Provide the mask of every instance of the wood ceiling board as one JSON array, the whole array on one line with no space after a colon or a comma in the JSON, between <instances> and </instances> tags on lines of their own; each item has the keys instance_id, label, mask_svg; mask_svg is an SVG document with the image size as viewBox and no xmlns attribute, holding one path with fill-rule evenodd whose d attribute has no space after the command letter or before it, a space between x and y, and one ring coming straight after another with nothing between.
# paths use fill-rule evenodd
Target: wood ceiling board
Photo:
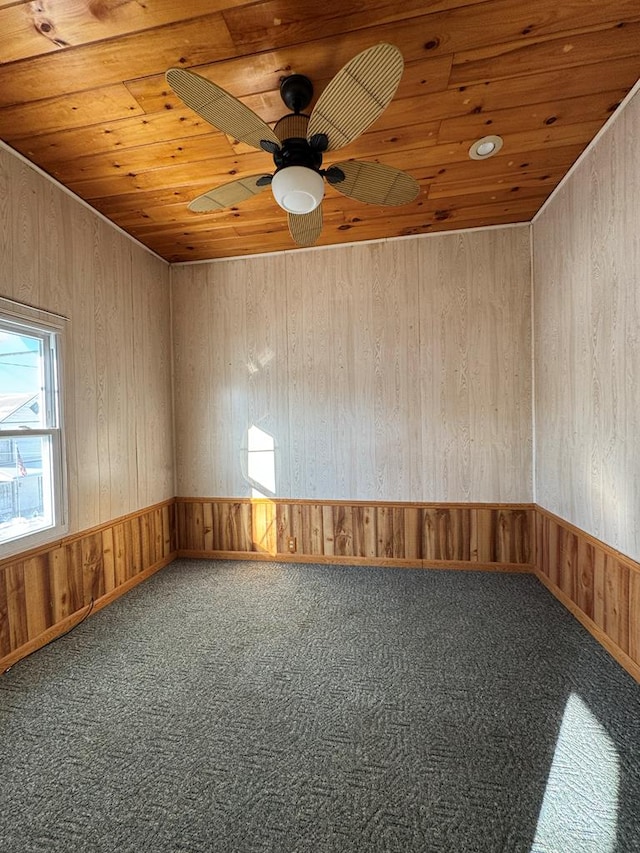
<instances>
[{"instance_id":1,"label":"wood ceiling board","mask_svg":"<svg viewBox=\"0 0 640 853\"><path fill-rule=\"evenodd\" d=\"M436 40L437 46L449 53L481 46L490 32L492 42L511 41L525 34L538 37L570 29L601 26L603 21L618 22L626 17L638 17L637 0L606 0L593 4L539 0L535 3L524 3L520 0L495 0L491 2L430 4L425 11L425 3L420 0L406 0L402 3L380 3L354 4L340 0L325 0L319 8L315 0L268 0L245 9L226 11L224 16L234 43L257 52L274 45L281 47L313 40L319 31L326 35L341 36L346 32L413 19L415 27L421 30L425 42Z\"/></svg>"},{"instance_id":2,"label":"wood ceiling board","mask_svg":"<svg viewBox=\"0 0 640 853\"><path fill-rule=\"evenodd\" d=\"M230 258L283 251L301 251L291 241L287 244L284 237L269 235L259 241L253 242L239 238L217 242L213 239L202 243L191 243L188 247L181 244L177 246L169 242L159 243L149 247L165 258L171 263L178 263ZM454 224L447 220L429 222L404 228L401 234L383 235L383 237L404 237L472 228L486 227L492 225L526 224L531 219L531 214L521 214L519 219L514 220L512 214L494 214L491 223L479 222L475 219L457 219ZM353 233L350 227L343 231L324 232L317 246L338 245L368 239L381 239L381 236L369 238L359 233Z\"/></svg>"},{"instance_id":3,"label":"wood ceiling board","mask_svg":"<svg viewBox=\"0 0 640 853\"><path fill-rule=\"evenodd\" d=\"M556 166L564 167L577 158L583 149L582 145L566 145L553 148L532 149L516 154L502 149L498 155L484 160L473 160L467 157L441 166L433 162L430 156L432 149L426 148L422 151L414 150L411 154L411 167L407 169L422 183L441 182L480 178L484 176L504 176L520 174L528 170L550 168ZM390 153L384 157L385 164L400 168L400 164L405 162L406 152Z\"/></svg>"},{"instance_id":4,"label":"wood ceiling board","mask_svg":"<svg viewBox=\"0 0 640 853\"><path fill-rule=\"evenodd\" d=\"M402 47L405 60L405 71L400 84L399 93L406 87L414 85L414 79L420 78L415 93L446 88L452 60L451 54L435 57L427 54L416 38L415 27L403 24L393 33L381 27L361 33L350 34L350 38L341 46L332 38L318 39L311 44L296 45L279 51L270 51L252 56L250 63L244 56L199 66L193 70L240 98L267 92L278 93L280 77L296 73L304 74L312 79L316 98L330 80L353 55L380 40L390 40ZM176 105L179 101L165 81L163 68L162 73L125 81L132 94L148 113L164 108L166 104ZM405 43L410 36L415 43L415 52L418 63L409 61ZM280 110L285 109L280 101Z\"/></svg>"},{"instance_id":5,"label":"wood ceiling board","mask_svg":"<svg viewBox=\"0 0 640 853\"><path fill-rule=\"evenodd\" d=\"M221 11L229 7L247 5L254 0L186 0L153 0L152 4L126 0L65 0L65 3L25 2L15 6L7 2L0 7L0 30L3 34L2 62L11 62L131 34Z\"/></svg>"},{"instance_id":6,"label":"wood ceiling board","mask_svg":"<svg viewBox=\"0 0 640 853\"><path fill-rule=\"evenodd\" d=\"M260 110L259 96L266 96L265 103L270 105L272 116L262 116L269 121L276 120L288 112L279 95L280 77L295 73L302 73L311 78L314 89L314 99L307 112L311 110L315 101L329 83L338 69L333 62L326 75L320 77L307 53L309 61L305 63L304 54L296 66L290 60L284 68L271 61L262 76L255 75L255 66L251 64L251 76L242 74L240 69L248 67L245 58L228 62L221 62L197 69L197 73L222 87L256 111ZM396 95L396 99L446 90L448 84L452 60L451 54L438 57L426 58L406 64ZM132 96L147 113L153 113L161 110L182 107L182 103L168 85L163 74L131 80L125 83ZM257 58L266 66L264 54Z\"/></svg>"},{"instance_id":7,"label":"wood ceiling board","mask_svg":"<svg viewBox=\"0 0 640 853\"><path fill-rule=\"evenodd\" d=\"M203 241L186 238L174 241L150 243L160 255L173 249L172 262L179 262L236 256L240 254L248 255L271 251L295 250L296 246L288 235L274 234L264 234L255 242L248 237L217 238L214 230ZM461 211L455 216L439 219L434 216L420 219L402 218L400 222L390 221L396 224L393 235L387 233L386 237L397 237L436 232L462 228L485 227L490 224L505 224L529 221L535 210L533 206L513 207L505 212L503 206L498 205L496 210L489 210L493 222L477 217L473 210ZM364 240L381 239L378 230L365 222L326 227L317 245L336 245Z\"/></svg>"},{"instance_id":8,"label":"wood ceiling board","mask_svg":"<svg viewBox=\"0 0 640 853\"><path fill-rule=\"evenodd\" d=\"M429 200L438 200L439 206L456 206L456 197L482 193L488 197L493 193L508 187L513 188L544 187L547 195L560 180L575 160L559 167L540 170L524 170L517 175L501 176L479 176L474 179L455 181L438 184L434 183L429 187L428 196Z\"/></svg>"},{"instance_id":9,"label":"wood ceiling board","mask_svg":"<svg viewBox=\"0 0 640 853\"><path fill-rule=\"evenodd\" d=\"M268 173L272 171L272 162L267 154L262 152L254 152L254 154L240 157L217 158L195 164L195 168L191 163L179 163L161 168L122 174L118 173L90 179L70 180L66 182L69 188L83 198L90 199L130 192L132 188L143 190L148 189L157 190L195 186L195 195L204 182L211 188L225 182L259 173Z\"/></svg>"},{"instance_id":10,"label":"wood ceiling board","mask_svg":"<svg viewBox=\"0 0 640 853\"><path fill-rule=\"evenodd\" d=\"M421 97L421 111L423 116L435 120L481 112L482 113L516 107L594 94L616 88L626 92L634 85L638 76L639 65L637 52L635 56L622 57L607 63L594 63L581 66L579 74L555 69L535 74L489 80L464 86L454 86L431 93L423 93Z\"/></svg>"},{"instance_id":11,"label":"wood ceiling board","mask_svg":"<svg viewBox=\"0 0 640 853\"><path fill-rule=\"evenodd\" d=\"M63 182L76 179L91 179L105 177L123 172L136 172L162 168L182 163L195 163L223 158L227 158L228 163L235 155L225 136L214 131L209 134L193 136L178 140L163 141L129 148L120 147L116 150L104 151L97 154L87 154L70 161L66 158L61 158L48 160L48 172ZM267 165L269 160L265 154Z\"/></svg>"},{"instance_id":12,"label":"wood ceiling board","mask_svg":"<svg viewBox=\"0 0 640 853\"><path fill-rule=\"evenodd\" d=\"M425 14L425 0L406 0L401 4L387 0L371 0L367 4L326 0L320 6L313 0L267 0L267 2L256 3L242 14L235 10L230 10L224 13L226 23L235 43L258 53L266 44L284 47L311 41L321 32L326 36L338 37L346 33L378 26L386 26L409 19L422 18ZM430 4L428 13L447 11L460 5L471 6L484 0L445 0Z\"/></svg>"},{"instance_id":13,"label":"wood ceiling board","mask_svg":"<svg viewBox=\"0 0 640 853\"><path fill-rule=\"evenodd\" d=\"M404 168L412 172L411 163L419 162L422 168L442 168L453 163L469 163L468 151L477 136L448 143L434 144L430 135L422 144L411 145L397 144L388 139L384 147L384 153L378 148L367 153L363 144L363 150L355 156L362 158L363 156L387 162L393 158L395 163L404 163ZM601 120L551 128L545 127L520 133L508 134L503 135L505 151L511 156L523 154L532 151L575 145L585 147L603 125ZM345 158L339 156L340 152L335 152L334 156L325 160L326 165ZM406 162L395 156L399 152L404 152ZM428 130L433 125L424 125ZM348 153L353 153L350 146Z\"/></svg>"},{"instance_id":14,"label":"wood ceiling board","mask_svg":"<svg viewBox=\"0 0 640 853\"><path fill-rule=\"evenodd\" d=\"M564 34L559 37L537 43L523 40L508 44L498 44L454 54L450 82L451 86L470 85L488 80L496 80L539 73L544 69L567 71L596 63L602 64L604 74L609 74L608 64L612 57L638 56L638 45L640 41L640 23L635 21L622 25L612 24L603 29L576 34Z\"/></svg>"},{"instance_id":15,"label":"wood ceiling board","mask_svg":"<svg viewBox=\"0 0 640 853\"><path fill-rule=\"evenodd\" d=\"M20 133L31 136L67 128L83 127L115 121L124 118L142 114L143 110L122 83L91 92L87 91L64 97L60 97L7 107L0 109L0 138L10 140L14 129L19 127Z\"/></svg>"},{"instance_id":16,"label":"wood ceiling board","mask_svg":"<svg viewBox=\"0 0 640 853\"><path fill-rule=\"evenodd\" d=\"M328 79L359 51L379 41L388 40L401 48L405 62L435 55L430 47L425 48L424 41L414 22L400 22L345 34L342 39L331 37L316 38L311 44L303 44L280 51L272 50L248 59L246 51L234 45L221 16L215 14L204 18L100 43L65 51L63 56L55 54L0 66L0 106L51 97L154 75L162 75L169 67L178 66L192 69L207 76L214 63L220 63L220 75L215 82L231 91L234 86L233 68L250 68L255 62L260 69L265 56L273 60L273 74L275 78L268 89L277 90L279 77L294 72L296 65L315 79ZM227 66L222 60L238 59L236 64Z\"/></svg>"},{"instance_id":17,"label":"wood ceiling board","mask_svg":"<svg viewBox=\"0 0 640 853\"><path fill-rule=\"evenodd\" d=\"M176 65L187 67L234 56L237 52L220 13L208 17L107 41L6 65L0 67L0 106L9 105L101 87L143 76L162 73L169 67Z\"/></svg>"},{"instance_id":18,"label":"wood ceiling board","mask_svg":"<svg viewBox=\"0 0 640 853\"><path fill-rule=\"evenodd\" d=\"M271 197L266 193L261 196L263 204L242 205L235 211L221 211L196 217L185 209L184 205L167 205L138 211L130 217L129 223L139 225L134 231L138 237L156 234L168 234L179 229L187 230L193 234L228 225L232 226L249 219L257 223L273 223L280 213ZM425 194L402 208L402 216L414 215L424 216L426 211L436 211L446 206L458 208L479 207L484 197L490 203L513 203L514 199L534 199L539 207L557 183L562 172L557 170L554 175L538 174L529 184L525 183L513 187L500 184L491 192L476 191L476 186L467 187L467 193L446 197L447 205L443 205L442 197L437 195L432 199ZM364 205L355 201L346 208L341 196L329 190L323 203L325 221L351 222L389 219L391 215L388 208L372 205Z\"/></svg>"},{"instance_id":19,"label":"wood ceiling board","mask_svg":"<svg viewBox=\"0 0 640 853\"><path fill-rule=\"evenodd\" d=\"M603 123L617 107L626 94L626 89L622 88L578 97L564 98L551 102L541 102L500 110L476 112L443 120L440 126L438 142L443 143L462 138L468 139L478 138L488 134L510 134L536 130L544 127L563 126L599 119Z\"/></svg>"},{"instance_id":20,"label":"wood ceiling board","mask_svg":"<svg viewBox=\"0 0 640 853\"><path fill-rule=\"evenodd\" d=\"M116 152L120 149L133 148L146 145L192 138L213 133L211 126L186 107L175 116L165 112L124 119L114 122L82 128L72 129L25 137L19 125L15 127L5 140L15 148L37 163L57 162L61 159L73 159L90 152L94 154ZM220 134L221 143L225 136Z\"/></svg>"},{"instance_id":21,"label":"wood ceiling board","mask_svg":"<svg viewBox=\"0 0 640 853\"><path fill-rule=\"evenodd\" d=\"M170 165L160 164L154 169L138 172L134 176L122 174L124 169L115 170L111 163L96 169L98 179L83 180L86 176L84 170L79 171L83 179L73 185L74 189L100 199L129 187L129 179L135 177L142 190L148 187L152 191L181 189L183 195L196 194L219 182L271 169L268 156L257 151L245 157L206 157L205 146L197 154L202 160L200 170L191 170L189 165L172 159ZM464 174L481 172L490 174L508 172L506 156L524 152L536 147L566 147L568 142L587 140L600 123L595 123L566 128L556 142L549 142L550 133L546 128L530 133L516 134L512 137L506 137L505 156L481 163L470 161L467 152L472 140L465 141L462 145L446 144L431 148L425 144L408 152L398 150L391 144L378 159L391 165L406 166L405 156L409 156L414 170L426 171L435 166L459 164ZM143 194L133 194L131 198L135 206L145 199ZM551 163L556 163L542 150L537 153L537 162L541 157ZM575 159L582 146L571 149L570 155ZM136 149L142 162L143 149ZM105 196L93 196L94 193L103 191ZM371 159L375 159L376 151L370 151ZM520 163L514 163L513 168L519 169ZM337 152L332 159L341 159ZM457 174L449 168L448 175Z\"/></svg>"},{"instance_id":22,"label":"wood ceiling board","mask_svg":"<svg viewBox=\"0 0 640 853\"><path fill-rule=\"evenodd\" d=\"M468 208L448 208L444 207L426 211L419 214L407 214L399 213L389 218L387 231L391 231L390 236L402 236L406 228L412 228L422 223L424 227L432 225L437 221L447 221L451 226L457 220L472 221L477 222L479 228L489 223L489 218L494 215L512 216L516 218L523 216L530 218L540 206L535 199L515 199L510 203L502 202L494 204ZM335 227L342 232L350 231L353 240L357 234L359 239L378 239L380 232L380 223L374 220L368 220L365 215L358 221ZM331 231L331 224L326 230Z\"/></svg>"}]
</instances>

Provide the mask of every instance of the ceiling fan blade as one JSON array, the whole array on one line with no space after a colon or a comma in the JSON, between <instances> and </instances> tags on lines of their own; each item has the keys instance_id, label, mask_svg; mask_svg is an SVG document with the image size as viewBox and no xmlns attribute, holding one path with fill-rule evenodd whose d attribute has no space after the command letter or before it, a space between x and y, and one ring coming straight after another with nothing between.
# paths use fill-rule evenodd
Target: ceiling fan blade
<instances>
[{"instance_id":1,"label":"ceiling fan blade","mask_svg":"<svg viewBox=\"0 0 640 853\"><path fill-rule=\"evenodd\" d=\"M233 96L217 85L195 73L182 68L170 68L165 75L168 83L185 104L218 129L260 150L262 140L271 141L279 148L279 140L270 127L254 112Z\"/></svg>"},{"instance_id":2,"label":"ceiling fan blade","mask_svg":"<svg viewBox=\"0 0 640 853\"><path fill-rule=\"evenodd\" d=\"M290 233L294 241L300 246L312 246L321 234L323 222L321 205L313 211L306 214L288 214L288 221Z\"/></svg>"},{"instance_id":3,"label":"ceiling fan blade","mask_svg":"<svg viewBox=\"0 0 640 853\"><path fill-rule=\"evenodd\" d=\"M246 178L241 178L217 187L195 198L188 206L192 212L208 212L229 207L239 203L263 191L270 183L270 175L254 175Z\"/></svg>"},{"instance_id":4,"label":"ceiling fan blade","mask_svg":"<svg viewBox=\"0 0 640 853\"><path fill-rule=\"evenodd\" d=\"M373 162L351 160L335 164L332 168L333 174L330 182L338 191L347 196L366 203L394 206L407 203L415 199L419 193L420 189L418 182L408 174L396 168ZM335 175L337 174L335 170L340 170L344 175L344 180L336 180Z\"/></svg>"},{"instance_id":5,"label":"ceiling fan blade","mask_svg":"<svg viewBox=\"0 0 640 853\"><path fill-rule=\"evenodd\" d=\"M404 64L401 52L392 44L380 43L361 52L342 68L327 86L314 107L308 126L307 139L311 139L315 134L324 133L328 138L328 151L343 147L355 139L367 129L387 107L394 95L403 72Z\"/></svg>"}]
</instances>

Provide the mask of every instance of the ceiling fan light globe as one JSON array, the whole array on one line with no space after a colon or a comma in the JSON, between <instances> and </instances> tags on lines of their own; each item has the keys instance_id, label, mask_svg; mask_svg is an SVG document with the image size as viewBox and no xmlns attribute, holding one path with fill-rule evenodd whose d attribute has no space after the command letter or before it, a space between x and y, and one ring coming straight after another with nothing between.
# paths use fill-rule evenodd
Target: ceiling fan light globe
<instances>
[{"instance_id":1,"label":"ceiling fan light globe","mask_svg":"<svg viewBox=\"0 0 640 853\"><path fill-rule=\"evenodd\" d=\"M274 198L278 205L288 213L299 214L306 214L311 212L319 206L324 196L324 180L318 172L305 166L288 166L277 171L272 180L271 185Z\"/></svg>"}]
</instances>

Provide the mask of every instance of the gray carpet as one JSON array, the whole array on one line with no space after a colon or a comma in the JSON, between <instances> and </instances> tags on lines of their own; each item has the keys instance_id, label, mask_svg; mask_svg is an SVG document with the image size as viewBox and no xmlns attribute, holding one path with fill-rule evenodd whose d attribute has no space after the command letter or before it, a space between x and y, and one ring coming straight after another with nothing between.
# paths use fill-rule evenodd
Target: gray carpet
<instances>
[{"instance_id":1,"label":"gray carpet","mask_svg":"<svg viewBox=\"0 0 640 853\"><path fill-rule=\"evenodd\" d=\"M50 646L14 666L0 681L0 850L12 852L225 853L390 851L448 853L629 853L640 850L640 689L532 576L250 563L178 561Z\"/></svg>"}]
</instances>

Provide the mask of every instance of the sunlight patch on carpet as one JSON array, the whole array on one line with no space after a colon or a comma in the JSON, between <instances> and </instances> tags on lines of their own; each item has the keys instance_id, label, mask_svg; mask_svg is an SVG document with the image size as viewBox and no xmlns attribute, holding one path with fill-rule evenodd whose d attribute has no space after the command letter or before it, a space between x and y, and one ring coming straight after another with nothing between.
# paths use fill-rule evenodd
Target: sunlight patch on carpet
<instances>
[{"instance_id":1,"label":"sunlight patch on carpet","mask_svg":"<svg viewBox=\"0 0 640 853\"><path fill-rule=\"evenodd\" d=\"M616 843L619 778L619 761L615 746L603 727L580 698L573 692L567 701L544 796L531 853L615 853Z\"/></svg>"}]
</instances>

